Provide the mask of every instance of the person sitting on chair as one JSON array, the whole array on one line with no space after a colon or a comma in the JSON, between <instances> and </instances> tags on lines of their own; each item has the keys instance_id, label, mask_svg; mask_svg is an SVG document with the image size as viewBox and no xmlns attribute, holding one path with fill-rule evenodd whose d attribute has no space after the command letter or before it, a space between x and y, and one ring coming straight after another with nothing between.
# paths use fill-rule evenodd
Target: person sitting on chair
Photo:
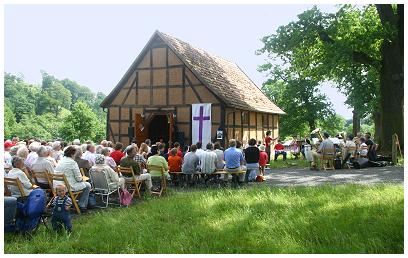
<instances>
[{"instance_id":1,"label":"person sitting on chair","mask_svg":"<svg viewBox=\"0 0 408 258\"><path fill-rule=\"evenodd\" d=\"M190 148L190 151L185 154L182 165L182 173L187 175L187 183L190 184L191 184L191 179L192 175L197 173L198 171L199 162L199 158L196 154L197 146L193 144Z\"/></svg>"},{"instance_id":2,"label":"person sitting on chair","mask_svg":"<svg viewBox=\"0 0 408 258\"><path fill-rule=\"evenodd\" d=\"M24 160L21 158L16 156L12 158L12 165L13 169L10 170L7 175L4 176L7 178L11 178L13 179L18 178L20 181L25 195L28 196L33 189L33 186L31 182L23 171L24 167ZM20 191L17 186L12 185L10 188L11 195L14 197L21 197L21 195Z\"/></svg>"},{"instance_id":3,"label":"person sitting on chair","mask_svg":"<svg viewBox=\"0 0 408 258\"><path fill-rule=\"evenodd\" d=\"M107 179L108 185L112 185L113 189L119 186L122 189L126 188L125 187L125 179L118 176L118 173L113 170L110 165L106 163L106 155L101 154L97 154L95 158L95 164L90 170L96 171L100 173L105 172Z\"/></svg>"},{"instance_id":4,"label":"person sitting on chair","mask_svg":"<svg viewBox=\"0 0 408 258\"><path fill-rule=\"evenodd\" d=\"M300 149L298 145L297 138L295 135L293 138L293 141L291 143L291 151L290 149L291 154L296 158L294 159L298 159L300 154Z\"/></svg>"},{"instance_id":5,"label":"person sitting on chair","mask_svg":"<svg viewBox=\"0 0 408 258\"><path fill-rule=\"evenodd\" d=\"M371 135L368 131L365 136L365 142L368 147L368 151L367 155L369 160L372 161L377 161L376 146L376 145L371 139Z\"/></svg>"},{"instance_id":6,"label":"person sitting on chair","mask_svg":"<svg viewBox=\"0 0 408 258\"><path fill-rule=\"evenodd\" d=\"M311 169L316 169L317 171L317 161L326 150L335 150L334 144L333 143L329 138L329 134L326 132L324 132L323 135L323 139L322 144L321 142L317 151L312 151L313 161L311 165ZM333 153L333 157L335 154L336 153Z\"/></svg>"},{"instance_id":7,"label":"person sitting on chair","mask_svg":"<svg viewBox=\"0 0 408 258\"><path fill-rule=\"evenodd\" d=\"M286 160L286 156L287 154L285 150L284 149L284 144L283 146L281 139L280 141L279 139L278 144L276 144L274 150L275 148L275 154L274 161L276 161L279 155L283 155L283 159L284 161Z\"/></svg>"},{"instance_id":8,"label":"person sitting on chair","mask_svg":"<svg viewBox=\"0 0 408 258\"><path fill-rule=\"evenodd\" d=\"M365 142L365 138L361 138L360 141L359 155L362 157L367 157L368 151L368 147L366 143Z\"/></svg>"},{"instance_id":9,"label":"person sitting on chair","mask_svg":"<svg viewBox=\"0 0 408 258\"><path fill-rule=\"evenodd\" d=\"M132 144L126 148L126 152L127 156L122 158L120 162L120 166L123 167L132 167L135 177L136 180L144 181L147 191L150 192L152 187L152 181L151 176L149 173L141 174L141 171L139 163L137 161L133 160L137 153L136 146L135 148Z\"/></svg>"},{"instance_id":10,"label":"person sitting on chair","mask_svg":"<svg viewBox=\"0 0 408 258\"><path fill-rule=\"evenodd\" d=\"M224 153L224 159L226 164L224 169L228 172L233 172L246 171L245 160L242 151L236 148L237 142L235 139L231 139L230 141L229 139L229 146L230 146ZM245 173L241 173L238 177L239 177L239 183L243 183L245 179ZM224 181L228 181L228 174L224 174Z\"/></svg>"},{"instance_id":11,"label":"person sitting on chair","mask_svg":"<svg viewBox=\"0 0 408 258\"><path fill-rule=\"evenodd\" d=\"M350 159L354 158L356 151L356 145L354 141L353 140L353 135L351 134L349 135L348 136L346 142L343 147L342 152L342 166Z\"/></svg>"}]
</instances>

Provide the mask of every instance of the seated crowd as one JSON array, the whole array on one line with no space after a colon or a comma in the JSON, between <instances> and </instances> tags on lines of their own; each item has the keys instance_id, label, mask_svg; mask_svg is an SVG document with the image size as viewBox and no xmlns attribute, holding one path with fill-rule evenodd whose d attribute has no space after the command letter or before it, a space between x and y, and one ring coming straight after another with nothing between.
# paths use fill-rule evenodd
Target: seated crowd
<instances>
[{"instance_id":1,"label":"seated crowd","mask_svg":"<svg viewBox=\"0 0 408 258\"><path fill-rule=\"evenodd\" d=\"M233 175L239 183L257 180L258 175L262 176L269 161L269 157L271 142L278 139L264 140L265 145L255 139L250 139L246 145L233 139L228 142L228 148L224 151L219 142L209 143L203 148L202 143L198 142L189 146L181 146L176 142L168 147L160 142L152 145L150 139L139 145L133 143L125 148L120 142L114 143L104 140L97 145L89 141L82 143L77 139L70 144L62 141L47 142L31 139L25 142L13 136L13 140L5 140L4 170L6 178L18 178L23 188L24 195L28 195L32 189L39 187L45 189L55 188L60 183L55 180L51 186L45 178L39 178L34 181L31 177L32 173L43 172L58 174L64 174L72 191L81 191L78 201L78 206L82 211L86 211L88 204L88 199L92 186L88 177L90 169L99 172L103 171L107 176L108 183L116 185L121 189L126 189L126 180L117 167L131 167L136 180L143 182L145 191L148 195L153 189L153 179L162 176L162 171L154 169L148 170L149 166L162 167L166 178L175 182L179 179L180 174L185 176L187 183L191 185L193 179L200 179L199 174L205 183L214 178L222 179L225 183ZM356 156L368 157L371 161L376 159L375 146L368 132L363 138L360 132L356 137L350 135L337 146L331 141L328 134L323 133L324 140L318 146L311 148L310 140L306 139L300 145L295 138L290 148L290 152L297 154L302 153L304 157L311 161L312 168L316 167L319 157L328 150L342 157L343 163ZM281 141L274 145L274 161L281 154L286 161L287 152ZM13 196L19 197L21 193L12 185L9 190Z\"/></svg>"}]
</instances>

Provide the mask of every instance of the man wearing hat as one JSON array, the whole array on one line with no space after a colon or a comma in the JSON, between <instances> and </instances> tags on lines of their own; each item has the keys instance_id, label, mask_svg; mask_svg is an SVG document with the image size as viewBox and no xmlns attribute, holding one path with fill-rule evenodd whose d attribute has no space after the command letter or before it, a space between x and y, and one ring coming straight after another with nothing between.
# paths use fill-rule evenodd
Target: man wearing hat
<instances>
[{"instance_id":1,"label":"man wearing hat","mask_svg":"<svg viewBox=\"0 0 408 258\"><path fill-rule=\"evenodd\" d=\"M12 167L12 157L10 153L10 150L14 145L11 140L6 140L4 143L4 152L5 150L4 157L4 169L7 171L11 169Z\"/></svg>"}]
</instances>

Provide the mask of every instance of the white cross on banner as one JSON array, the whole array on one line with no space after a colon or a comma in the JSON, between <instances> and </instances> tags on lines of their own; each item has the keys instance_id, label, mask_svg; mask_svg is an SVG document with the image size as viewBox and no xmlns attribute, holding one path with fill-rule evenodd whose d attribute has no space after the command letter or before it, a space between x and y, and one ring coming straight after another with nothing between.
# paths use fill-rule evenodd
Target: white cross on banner
<instances>
[{"instance_id":1,"label":"white cross on banner","mask_svg":"<svg viewBox=\"0 0 408 258\"><path fill-rule=\"evenodd\" d=\"M192 144L196 144L198 141L202 142L202 149L206 150L205 149L207 143L211 142L211 103L201 103L197 104L192 104Z\"/></svg>"}]
</instances>

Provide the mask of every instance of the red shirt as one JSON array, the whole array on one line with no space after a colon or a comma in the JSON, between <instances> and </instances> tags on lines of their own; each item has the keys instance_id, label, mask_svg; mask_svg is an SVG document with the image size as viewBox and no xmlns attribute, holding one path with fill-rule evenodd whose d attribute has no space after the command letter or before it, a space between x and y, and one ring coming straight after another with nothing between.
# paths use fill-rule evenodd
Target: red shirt
<instances>
[{"instance_id":1,"label":"red shirt","mask_svg":"<svg viewBox=\"0 0 408 258\"><path fill-rule=\"evenodd\" d=\"M268 158L268 154L264 151L260 151L259 164L261 166L266 166Z\"/></svg>"},{"instance_id":2,"label":"red shirt","mask_svg":"<svg viewBox=\"0 0 408 258\"><path fill-rule=\"evenodd\" d=\"M183 158L183 154L181 150L179 148L177 151L177 156L180 156L178 157ZM168 149L168 153L167 153L170 157L171 155L171 149L172 148Z\"/></svg>"},{"instance_id":3,"label":"red shirt","mask_svg":"<svg viewBox=\"0 0 408 258\"><path fill-rule=\"evenodd\" d=\"M110 157L112 157L117 164L120 164L120 160L125 156L125 154L119 150L117 150L113 151L110 155Z\"/></svg>"},{"instance_id":4,"label":"red shirt","mask_svg":"<svg viewBox=\"0 0 408 258\"><path fill-rule=\"evenodd\" d=\"M280 143L276 144L274 148L276 150L280 150L278 151L283 150L284 150L284 146Z\"/></svg>"},{"instance_id":5,"label":"red shirt","mask_svg":"<svg viewBox=\"0 0 408 258\"><path fill-rule=\"evenodd\" d=\"M169 156L168 159L169 171L172 172L181 172L182 158L177 155L175 156Z\"/></svg>"},{"instance_id":6,"label":"red shirt","mask_svg":"<svg viewBox=\"0 0 408 258\"><path fill-rule=\"evenodd\" d=\"M273 139L269 136L266 136L265 139L265 145L266 149L268 149L270 145L270 143L272 140Z\"/></svg>"}]
</instances>

